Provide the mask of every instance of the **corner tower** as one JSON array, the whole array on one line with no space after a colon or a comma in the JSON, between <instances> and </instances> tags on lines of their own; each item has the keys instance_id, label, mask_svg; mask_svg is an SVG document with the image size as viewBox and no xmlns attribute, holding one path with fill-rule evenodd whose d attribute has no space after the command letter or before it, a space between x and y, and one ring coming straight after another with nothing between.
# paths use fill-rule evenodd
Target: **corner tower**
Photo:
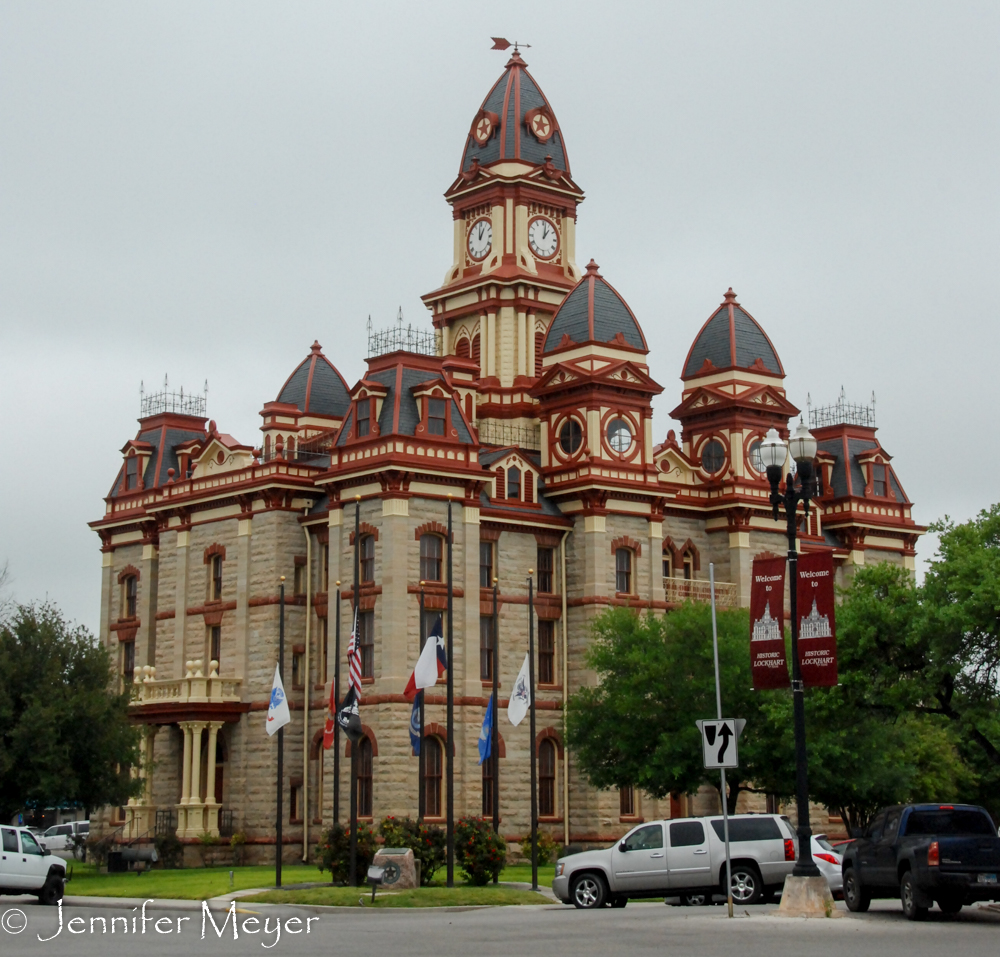
<instances>
[{"instance_id":1,"label":"corner tower","mask_svg":"<svg viewBox=\"0 0 1000 957\"><path fill-rule=\"evenodd\" d=\"M481 385L476 414L485 441L501 441L504 428L536 429L534 403L527 390L541 372L542 344L556 310L582 276L575 262L575 228L577 207L585 196L572 179L563 133L548 100L530 74L521 56L515 52L471 121L457 177L444 195L452 208L454 224L452 261L439 288L422 297L441 336L441 354L471 358L479 363Z\"/></svg>"}]
</instances>

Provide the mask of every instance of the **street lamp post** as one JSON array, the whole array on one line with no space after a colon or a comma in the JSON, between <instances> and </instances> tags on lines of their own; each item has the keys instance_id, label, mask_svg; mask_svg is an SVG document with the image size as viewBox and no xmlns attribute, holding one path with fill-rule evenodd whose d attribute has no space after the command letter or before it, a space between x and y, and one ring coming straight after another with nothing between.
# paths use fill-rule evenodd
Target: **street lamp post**
<instances>
[{"instance_id":1,"label":"street lamp post","mask_svg":"<svg viewBox=\"0 0 1000 957\"><path fill-rule=\"evenodd\" d=\"M772 427L759 447L771 489L770 500L776 522L782 506L785 512L788 549L794 737L795 741L798 855L793 872L794 877L819 877L820 873L813 859L811 847L804 698L804 689L798 653L799 622L797 608L797 554L798 506L802 502L807 519L810 498L815 494L815 472L813 464L818 443L801 420L787 445ZM778 489L787 452L797 464L797 475L787 474L783 493Z\"/></svg>"}]
</instances>

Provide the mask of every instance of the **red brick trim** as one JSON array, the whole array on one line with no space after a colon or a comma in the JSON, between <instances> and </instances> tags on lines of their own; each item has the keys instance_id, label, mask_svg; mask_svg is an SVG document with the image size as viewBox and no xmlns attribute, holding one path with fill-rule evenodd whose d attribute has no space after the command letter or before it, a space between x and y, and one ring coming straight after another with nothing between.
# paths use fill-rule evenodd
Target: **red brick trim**
<instances>
[{"instance_id":1,"label":"red brick trim","mask_svg":"<svg viewBox=\"0 0 1000 957\"><path fill-rule=\"evenodd\" d=\"M613 540L611 544L611 553L613 557L617 549L622 548L627 548L633 551L638 559L641 555L641 543L637 540L631 538L627 536L623 536Z\"/></svg>"},{"instance_id":2,"label":"red brick trim","mask_svg":"<svg viewBox=\"0 0 1000 957\"><path fill-rule=\"evenodd\" d=\"M363 724L362 729L364 736L368 738L372 746L372 753L373 757L378 757L378 748L377 739L371 728ZM345 757L351 757L351 741L347 739L345 749Z\"/></svg>"},{"instance_id":3,"label":"red brick trim","mask_svg":"<svg viewBox=\"0 0 1000 957\"><path fill-rule=\"evenodd\" d=\"M430 533L437 534L443 537L447 540L447 527L440 522L430 521L416 528L414 534L415 540L419 542L422 535Z\"/></svg>"},{"instance_id":4,"label":"red brick trim","mask_svg":"<svg viewBox=\"0 0 1000 957\"><path fill-rule=\"evenodd\" d=\"M424 737L432 736L439 738L451 756L454 756L454 747L449 745L448 741L447 728L435 722L426 722L424 729Z\"/></svg>"},{"instance_id":5,"label":"red brick trim","mask_svg":"<svg viewBox=\"0 0 1000 957\"><path fill-rule=\"evenodd\" d=\"M226 559L226 547L217 543L213 543L204 550L203 559L204 564L210 564L212 557L219 554L224 562Z\"/></svg>"},{"instance_id":6,"label":"red brick trim","mask_svg":"<svg viewBox=\"0 0 1000 957\"><path fill-rule=\"evenodd\" d=\"M552 739L556 745L558 758L563 759L563 744L560 736L554 727L548 727L539 731L536 737L536 752L542 741L546 739Z\"/></svg>"},{"instance_id":7,"label":"red brick trim","mask_svg":"<svg viewBox=\"0 0 1000 957\"><path fill-rule=\"evenodd\" d=\"M486 527L481 525L479 537L481 541L493 542L494 543L498 541L501 533L501 529L494 527Z\"/></svg>"},{"instance_id":8,"label":"red brick trim","mask_svg":"<svg viewBox=\"0 0 1000 957\"><path fill-rule=\"evenodd\" d=\"M141 573L134 565L127 565L120 571L117 579L119 584L124 583L125 579L129 577L135 577L137 581L141 579Z\"/></svg>"},{"instance_id":9,"label":"red brick trim","mask_svg":"<svg viewBox=\"0 0 1000 957\"><path fill-rule=\"evenodd\" d=\"M562 533L545 531L534 531L537 546L542 547L557 548L560 544L563 537Z\"/></svg>"},{"instance_id":10,"label":"red brick trim","mask_svg":"<svg viewBox=\"0 0 1000 957\"><path fill-rule=\"evenodd\" d=\"M314 760L318 759L321 751L324 732L324 728L320 727L312 736L309 751L309 759Z\"/></svg>"},{"instance_id":11,"label":"red brick trim","mask_svg":"<svg viewBox=\"0 0 1000 957\"><path fill-rule=\"evenodd\" d=\"M377 543L379 539L379 532L378 528L365 522L361 522L359 526L359 531L362 537L368 535L372 535ZM355 533L352 529L349 536L349 544L353 547L355 540Z\"/></svg>"},{"instance_id":12,"label":"red brick trim","mask_svg":"<svg viewBox=\"0 0 1000 957\"><path fill-rule=\"evenodd\" d=\"M693 571L700 571L700 552L689 537L681 546L676 546L671 538L668 537L663 540L663 553L669 552L672 556L676 576L676 570L683 567L683 561L685 554L690 553L692 560Z\"/></svg>"}]
</instances>

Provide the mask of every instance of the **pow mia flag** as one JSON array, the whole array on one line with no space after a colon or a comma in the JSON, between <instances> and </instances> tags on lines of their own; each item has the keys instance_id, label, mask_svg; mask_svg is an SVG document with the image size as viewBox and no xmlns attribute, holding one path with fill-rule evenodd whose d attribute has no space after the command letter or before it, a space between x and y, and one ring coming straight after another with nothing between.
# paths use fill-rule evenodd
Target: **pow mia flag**
<instances>
[{"instance_id":1,"label":"pow mia flag","mask_svg":"<svg viewBox=\"0 0 1000 957\"><path fill-rule=\"evenodd\" d=\"M358 697L355 689L352 684L337 713L336 719L339 725L344 731L352 743L359 741L364 734L360 717Z\"/></svg>"},{"instance_id":2,"label":"pow mia flag","mask_svg":"<svg viewBox=\"0 0 1000 957\"><path fill-rule=\"evenodd\" d=\"M707 769L734 768L739 767L737 742L745 725L745 719L723 719L719 720L704 720L695 722L702 735L703 751L703 766Z\"/></svg>"}]
</instances>

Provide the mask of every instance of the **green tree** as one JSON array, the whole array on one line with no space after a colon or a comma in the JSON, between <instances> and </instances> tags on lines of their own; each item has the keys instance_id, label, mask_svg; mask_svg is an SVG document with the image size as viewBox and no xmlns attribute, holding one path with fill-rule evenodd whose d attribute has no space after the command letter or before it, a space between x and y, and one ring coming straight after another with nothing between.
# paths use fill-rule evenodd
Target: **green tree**
<instances>
[{"instance_id":1,"label":"green tree","mask_svg":"<svg viewBox=\"0 0 1000 957\"><path fill-rule=\"evenodd\" d=\"M594 640L586 659L599 678L596 686L582 689L570 698L567 714L567 739L582 770L596 788L619 788L632 784L659 799L671 793L693 793L706 780L719 787L703 770L700 736L694 721L717 716L710 611L709 605L689 603L663 616L641 616L627 609L611 609L598 616L592 624ZM749 788L786 794L794 780L793 751L781 730L783 722L790 726L790 696L753 693L748 649L749 617L745 609L718 612L719 655L724 715L746 718L747 725L739 744L740 770L727 774L728 807L734 810L740 791Z\"/></svg>"},{"instance_id":2,"label":"green tree","mask_svg":"<svg viewBox=\"0 0 1000 957\"><path fill-rule=\"evenodd\" d=\"M25 806L77 805L87 808L124 803L141 788L141 782L131 778L128 768L139 761L139 731L128 721L128 693L115 692L111 654L82 627L71 627L52 604L18 605L0 627L0 673L4 687L0 700L0 820L6 821Z\"/></svg>"}]
</instances>

